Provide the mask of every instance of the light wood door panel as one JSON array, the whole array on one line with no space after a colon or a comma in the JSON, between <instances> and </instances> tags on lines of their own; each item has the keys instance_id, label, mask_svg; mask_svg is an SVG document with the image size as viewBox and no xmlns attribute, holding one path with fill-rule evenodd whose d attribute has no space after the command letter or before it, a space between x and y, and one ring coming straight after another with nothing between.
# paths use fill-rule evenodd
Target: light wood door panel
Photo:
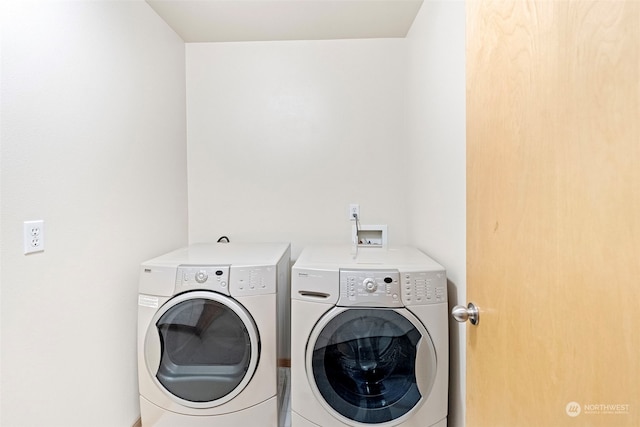
<instances>
[{"instance_id":1,"label":"light wood door panel","mask_svg":"<svg viewBox=\"0 0 640 427\"><path fill-rule=\"evenodd\" d=\"M468 298L481 308L480 326L467 325L467 427L640 426L640 151L640 1L495 1L471 0L467 2L467 222Z\"/></svg>"}]
</instances>

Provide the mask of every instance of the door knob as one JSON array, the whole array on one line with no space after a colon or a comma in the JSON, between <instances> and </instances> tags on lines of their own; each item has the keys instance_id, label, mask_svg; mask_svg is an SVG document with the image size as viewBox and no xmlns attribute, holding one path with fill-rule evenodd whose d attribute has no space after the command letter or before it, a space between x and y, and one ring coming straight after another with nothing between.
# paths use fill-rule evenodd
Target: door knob
<instances>
[{"instance_id":1,"label":"door knob","mask_svg":"<svg viewBox=\"0 0 640 427\"><path fill-rule=\"evenodd\" d=\"M451 312L454 319L458 322L463 323L469 320L472 325L478 325L479 321L479 310L474 304L470 302L467 307L459 305L454 306Z\"/></svg>"}]
</instances>

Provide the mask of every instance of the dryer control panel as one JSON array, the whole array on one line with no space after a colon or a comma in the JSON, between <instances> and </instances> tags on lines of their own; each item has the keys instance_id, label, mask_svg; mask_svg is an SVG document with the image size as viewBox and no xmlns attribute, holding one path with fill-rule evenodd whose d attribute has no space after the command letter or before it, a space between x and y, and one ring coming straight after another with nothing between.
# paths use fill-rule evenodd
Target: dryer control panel
<instances>
[{"instance_id":1,"label":"dryer control panel","mask_svg":"<svg viewBox=\"0 0 640 427\"><path fill-rule=\"evenodd\" d=\"M175 294L191 290L209 290L218 292L226 295L230 295L229 288L229 272L230 268L228 265L220 266L204 265L206 266L186 265L180 265L177 270Z\"/></svg>"},{"instance_id":2,"label":"dryer control panel","mask_svg":"<svg viewBox=\"0 0 640 427\"><path fill-rule=\"evenodd\" d=\"M340 269L340 295L337 305L342 306L388 307L403 307L401 295L400 273L396 270L362 270Z\"/></svg>"}]
</instances>

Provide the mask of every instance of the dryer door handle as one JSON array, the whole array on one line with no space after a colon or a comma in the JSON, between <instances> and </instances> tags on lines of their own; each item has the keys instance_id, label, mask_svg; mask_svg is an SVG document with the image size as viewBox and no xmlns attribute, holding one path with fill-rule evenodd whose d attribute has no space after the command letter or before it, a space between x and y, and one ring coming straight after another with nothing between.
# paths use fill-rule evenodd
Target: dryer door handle
<instances>
[{"instance_id":1,"label":"dryer door handle","mask_svg":"<svg viewBox=\"0 0 640 427\"><path fill-rule=\"evenodd\" d=\"M158 329L153 322L149 328L146 335L144 352L147 366L152 376L155 377L160 367L161 353L161 343Z\"/></svg>"}]
</instances>

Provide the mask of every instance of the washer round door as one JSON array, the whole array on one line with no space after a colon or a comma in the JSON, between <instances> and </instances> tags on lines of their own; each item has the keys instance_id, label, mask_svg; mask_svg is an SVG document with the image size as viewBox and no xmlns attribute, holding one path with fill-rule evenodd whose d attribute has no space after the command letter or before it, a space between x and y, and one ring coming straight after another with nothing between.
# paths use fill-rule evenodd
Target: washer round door
<instances>
[{"instance_id":1,"label":"washer round door","mask_svg":"<svg viewBox=\"0 0 640 427\"><path fill-rule=\"evenodd\" d=\"M425 327L412 313L405 309L353 308L335 307L323 316L313 329L307 346L306 363L308 380L316 396L328 412L344 423L357 426L366 425L388 426L398 424L411 416L422 404L432 390L436 372L436 357L434 345Z\"/></svg>"},{"instance_id":2,"label":"washer round door","mask_svg":"<svg viewBox=\"0 0 640 427\"><path fill-rule=\"evenodd\" d=\"M173 400L185 406L195 408L208 408L217 406L229 401L239 394L249 382L257 367L260 349L260 341L255 323L245 308L232 298L211 291L191 291L173 298L163 305L153 318L145 339L145 359L150 373L155 379L158 386Z\"/></svg>"}]
</instances>

